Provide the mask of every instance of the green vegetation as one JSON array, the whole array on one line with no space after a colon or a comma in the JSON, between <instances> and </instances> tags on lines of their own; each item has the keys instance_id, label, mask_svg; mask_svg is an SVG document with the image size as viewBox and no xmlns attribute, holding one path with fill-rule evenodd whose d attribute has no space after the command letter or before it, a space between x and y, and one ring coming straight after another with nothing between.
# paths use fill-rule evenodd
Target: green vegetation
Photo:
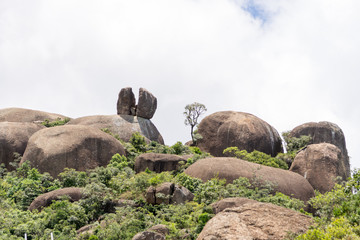
<instances>
[{"instance_id":1,"label":"green vegetation","mask_svg":"<svg viewBox=\"0 0 360 240\"><path fill-rule=\"evenodd\" d=\"M310 200L311 206L316 209L315 216L315 225L306 233L295 238L301 240L330 239L360 239L360 191L360 171L356 169L353 173L353 177L343 184L337 184L333 190L324 194L317 192L316 197Z\"/></svg>"},{"instance_id":2,"label":"green vegetation","mask_svg":"<svg viewBox=\"0 0 360 240\"><path fill-rule=\"evenodd\" d=\"M250 153L249 153L245 150L241 150L241 151L236 147L229 147L224 150L223 153L229 156L235 157L244 160L260 164L277 168L288 169L288 165L287 164L284 160L278 158L274 158L269 155L262 152L256 150Z\"/></svg>"},{"instance_id":3,"label":"green vegetation","mask_svg":"<svg viewBox=\"0 0 360 240\"><path fill-rule=\"evenodd\" d=\"M290 133L289 131L287 132L283 132L282 135L285 142L286 150L287 153L280 153L275 157L284 160L288 165L290 169L291 164L293 161L297 153L311 143L312 138L309 136L303 135L298 138L294 137L289 137Z\"/></svg>"},{"instance_id":4,"label":"green vegetation","mask_svg":"<svg viewBox=\"0 0 360 240\"><path fill-rule=\"evenodd\" d=\"M66 118L62 119L60 118L55 119L57 120L51 121L47 119L46 119L41 123L46 127L52 127L64 125L70 121L70 118Z\"/></svg>"},{"instance_id":5,"label":"green vegetation","mask_svg":"<svg viewBox=\"0 0 360 240\"><path fill-rule=\"evenodd\" d=\"M279 193L273 193L273 187L272 183L262 184L254 179L239 178L232 183L226 185L224 180L215 178L205 182L187 175L182 171L202 157L209 157L208 153L201 152L197 147L189 147L179 142L171 146L165 146L154 142L146 143L145 138L139 134L134 134L129 143L123 143L127 152L127 157L115 154L107 166L97 168L83 172L72 169L65 169L56 180L46 173L42 174L26 162L10 173L0 166L0 239L24 239L25 232L29 239L49 239L50 233L54 234L55 239L130 239L137 233L157 224L165 224L171 230L166 239L195 239L206 223L214 216L210 204L227 197L245 197L259 201L271 203L303 212L304 202ZM360 239L360 192L360 172L355 171L352 178L345 183L336 186L334 190L325 194L318 194L309 202L315 210L315 225L304 235L288 237L292 239L310 240L317 239ZM144 152L153 152L183 155L192 154L179 170L175 172L168 172L156 173L147 170L136 175L133 169L135 157ZM194 201L179 205L150 205L146 203L146 190L151 186L156 186L165 182L172 182L188 188L195 196ZM57 189L71 186L83 188L84 198L77 202L71 202L66 198L54 202L40 212L36 211L31 212L26 209L34 199L41 194ZM277 165L284 168L284 163L259 152L247 153L231 147L228 152L261 164ZM92 231L82 234L76 234L77 229L87 225L92 225ZM129 202L113 209L113 202L119 198Z\"/></svg>"}]
</instances>

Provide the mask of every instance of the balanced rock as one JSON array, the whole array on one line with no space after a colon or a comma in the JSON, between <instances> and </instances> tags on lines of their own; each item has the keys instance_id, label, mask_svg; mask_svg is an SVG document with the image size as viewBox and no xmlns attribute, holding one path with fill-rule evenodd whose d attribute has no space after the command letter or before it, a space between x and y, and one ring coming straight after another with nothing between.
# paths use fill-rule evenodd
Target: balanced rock
<instances>
[{"instance_id":1,"label":"balanced rock","mask_svg":"<svg viewBox=\"0 0 360 240\"><path fill-rule=\"evenodd\" d=\"M146 202L153 205L158 204L182 204L186 202L187 201L192 201L194 197L194 196L186 187L176 185L173 183L166 182L157 187L152 186L147 189L146 196Z\"/></svg>"},{"instance_id":2,"label":"balanced rock","mask_svg":"<svg viewBox=\"0 0 360 240\"><path fill-rule=\"evenodd\" d=\"M184 172L192 177L198 178L204 181L207 181L215 177L221 179L225 179L227 183L231 183L235 180L241 177L248 178L250 182L257 181L264 183L269 182L274 185L274 190L306 202L312 197L314 196L314 192L313 188L305 178L298 174L290 171L258 164L234 158L218 157L210 158L201 159L188 167Z\"/></svg>"},{"instance_id":3,"label":"balanced rock","mask_svg":"<svg viewBox=\"0 0 360 240\"><path fill-rule=\"evenodd\" d=\"M135 96L132 91L132 88L130 87L126 88L124 88L120 91L117 104L117 114L120 115L131 115L135 116L136 106L135 100Z\"/></svg>"},{"instance_id":4,"label":"balanced rock","mask_svg":"<svg viewBox=\"0 0 360 240\"><path fill-rule=\"evenodd\" d=\"M346 146L345 137L343 132L339 126L333 123L325 121L315 123L317 122L311 122L303 124L295 128L290 132L289 137L299 137L303 135L309 136L312 138L310 143L313 144L324 143L328 143L332 144L336 146L341 150L342 156L342 163L346 169L345 178L350 177L350 167L349 158Z\"/></svg>"},{"instance_id":5,"label":"balanced rock","mask_svg":"<svg viewBox=\"0 0 360 240\"><path fill-rule=\"evenodd\" d=\"M313 144L309 145L303 150L298 153L295 158L291 166L290 170L299 174L303 176L307 179L314 189L319 191L320 193L324 193L330 191L335 185L337 177L341 177L342 180L347 180L348 175L347 171L347 167L344 163L342 157L341 150L333 144L325 143L321 143L319 144Z\"/></svg>"},{"instance_id":6,"label":"balanced rock","mask_svg":"<svg viewBox=\"0 0 360 240\"><path fill-rule=\"evenodd\" d=\"M54 177L55 177L66 168L72 168L79 171L84 171L88 169L92 169L99 166L104 166L108 164L114 154L118 153L125 156L125 150L118 140L106 133L98 129L87 126L65 125L61 126L43 129L33 134L30 138L21 162L30 161L31 165L36 168L41 172L48 172Z\"/></svg>"},{"instance_id":7,"label":"balanced rock","mask_svg":"<svg viewBox=\"0 0 360 240\"><path fill-rule=\"evenodd\" d=\"M235 197L233 198L226 198L212 204L211 205L212 209L214 214L217 214L222 211L228 208L240 207L241 206L247 203L255 203L258 201L250 199L241 197Z\"/></svg>"},{"instance_id":8,"label":"balanced rock","mask_svg":"<svg viewBox=\"0 0 360 240\"><path fill-rule=\"evenodd\" d=\"M9 122L42 122L45 120L53 121L59 119L59 118L63 120L68 117L62 115L35 110L19 108L7 108L5 109L0 109L0 122L8 121Z\"/></svg>"},{"instance_id":9,"label":"balanced rock","mask_svg":"<svg viewBox=\"0 0 360 240\"><path fill-rule=\"evenodd\" d=\"M154 124L150 120L139 117L127 115L96 115L94 116L90 116L74 119L68 122L67 125L80 125L91 126L100 129L107 129L113 133L119 136L119 138L126 142L128 142L133 134L137 132L144 136L147 142L154 141L164 145L164 140Z\"/></svg>"},{"instance_id":10,"label":"balanced rock","mask_svg":"<svg viewBox=\"0 0 360 240\"><path fill-rule=\"evenodd\" d=\"M180 155L170 154L148 153L145 153L136 157L135 164L135 172L138 173L144 171L148 168L148 169L157 173L160 173L164 171L172 171L177 170L180 166L181 162L182 162L186 163L187 159L191 156L187 155L181 156Z\"/></svg>"},{"instance_id":11,"label":"balanced rock","mask_svg":"<svg viewBox=\"0 0 360 240\"><path fill-rule=\"evenodd\" d=\"M28 210L32 211L36 209L40 211L44 208L50 205L51 205L54 200L57 200L66 195L67 196L69 197L69 201L73 202L78 201L83 197L82 190L82 188L70 187L68 188L59 189L37 196L39 197L35 198L29 207Z\"/></svg>"},{"instance_id":12,"label":"balanced rock","mask_svg":"<svg viewBox=\"0 0 360 240\"><path fill-rule=\"evenodd\" d=\"M10 162L13 162L15 158L14 154L17 153L23 155L29 139L34 133L46 127L32 123L24 122L0 122L0 164L4 163L6 168L10 171L15 169L10 164Z\"/></svg>"},{"instance_id":13,"label":"balanced rock","mask_svg":"<svg viewBox=\"0 0 360 240\"><path fill-rule=\"evenodd\" d=\"M312 218L310 217L295 211L268 203L253 202L251 203L247 203L235 208L227 208L208 221L196 240L209 240L213 239L222 240L251 240L255 239L260 240L275 240L284 239L290 231L291 232L296 234L305 233L312 223Z\"/></svg>"},{"instance_id":14,"label":"balanced rock","mask_svg":"<svg viewBox=\"0 0 360 240\"><path fill-rule=\"evenodd\" d=\"M245 150L249 152L256 150L275 156L280 152L282 152L282 141L277 131L267 123L254 115L248 113L229 111L225 111L212 114L204 118L198 126L198 132L203 138L198 141L197 146L201 149L216 157L224 156L222 151L228 147L237 147L241 150Z\"/></svg>"},{"instance_id":15,"label":"balanced rock","mask_svg":"<svg viewBox=\"0 0 360 240\"><path fill-rule=\"evenodd\" d=\"M155 113L155 112L157 108L157 98L151 93L145 89L144 88L140 88L139 93L139 99L137 107L136 114L139 118L140 117L147 119L151 119Z\"/></svg>"}]
</instances>

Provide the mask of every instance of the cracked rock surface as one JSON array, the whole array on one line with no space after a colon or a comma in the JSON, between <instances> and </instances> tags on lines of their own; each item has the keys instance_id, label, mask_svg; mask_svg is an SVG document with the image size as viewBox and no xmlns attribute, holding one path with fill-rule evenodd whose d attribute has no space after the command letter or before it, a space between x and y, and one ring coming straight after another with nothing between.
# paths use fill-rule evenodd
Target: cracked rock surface
<instances>
[{"instance_id":1,"label":"cracked rock surface","mask_svg":"<svg viewBox=\"0 0 360 240\"><path fill-rule=\"evenodd\" d=\"M312 218L310 217L295 211L268 203L253 202L249 203L246 203L239 207L232 208L228 208L219 213L208 222L196 240L249 240L258 239L256 240L283 239L289 232L298 233L304 233L312 223Z\"/></svg>"}]
</instances>

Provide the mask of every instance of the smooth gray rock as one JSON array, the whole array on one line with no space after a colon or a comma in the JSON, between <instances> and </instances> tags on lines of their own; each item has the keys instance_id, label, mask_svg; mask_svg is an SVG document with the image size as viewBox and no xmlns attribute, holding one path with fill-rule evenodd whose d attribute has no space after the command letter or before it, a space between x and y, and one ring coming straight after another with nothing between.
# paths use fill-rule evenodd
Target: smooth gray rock
<instances>
[{"instance_id":1,"label":"smooth gray rock","mask_svg":"<svg viewBox=\"0 0 360 240\"><path fill-rule=\"evenodd\" d=\"M135 96L132 91L132 88L130 87L126 87L128 88L123 88L119 93L117 105L117 114L120 115L131 115L135 116L136 112L136 109Z\"/></svg>"},{"instance_id":2,"label":"smooth gray rock","mask_svg":"<svg viewBox=\"0 0 360 240\"><path fill-rule=\"evenodd\" d=\"M140 117L147 119L151 119L155 113L155 112L157 108L157 98L151 93L145 89L144 88L140 88L139 93L139 99L137 107L136 114L139 118Z\"/></svg>"}]
</instances>

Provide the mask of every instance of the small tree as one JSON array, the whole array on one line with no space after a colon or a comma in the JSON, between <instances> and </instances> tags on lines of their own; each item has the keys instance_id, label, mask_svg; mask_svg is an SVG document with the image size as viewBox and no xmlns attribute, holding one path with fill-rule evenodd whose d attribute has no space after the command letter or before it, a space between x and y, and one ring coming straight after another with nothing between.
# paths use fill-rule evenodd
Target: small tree
<instances>
[{"instance_id":1,"label":"small tree","mask_svg":"<svg viewBox=\"0 0 360 240\"><path fill-rule=\"evenodd\" d=\"M194 103L186 105L184 113L185 117L185 125L190 125L191 129L191 135L193 143L197 143L196 142L194 131L194 127L198 125L198 120L201 114L202 115L206 110L207 112L206 106L200 103L194 102Z\"/></svg>"}]
</instances>

